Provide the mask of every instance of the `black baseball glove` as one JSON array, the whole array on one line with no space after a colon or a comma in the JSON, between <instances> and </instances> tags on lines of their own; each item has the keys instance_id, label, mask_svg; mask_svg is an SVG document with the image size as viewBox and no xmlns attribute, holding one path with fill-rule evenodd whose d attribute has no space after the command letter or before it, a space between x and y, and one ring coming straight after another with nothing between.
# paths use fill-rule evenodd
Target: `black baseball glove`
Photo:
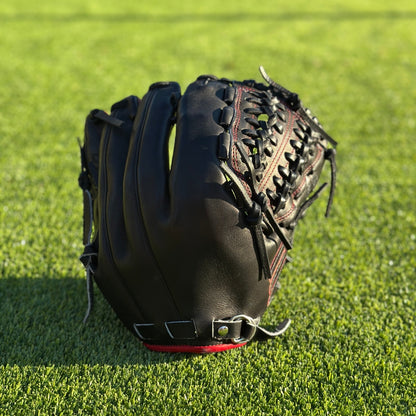
<instances>
[{"instance_id":1,"label":"black baseball glove","mask_svg":"<svg viewBox=\"0 0 416 416\"><path fill-rule=\"evenodd\" d=\"M88 314L92 303L92 278L122 321L150 350L176 352L215 352L245 345L250 339L265 340L283 333L291 321L285 320L272 332L259 326L260 319L270 303L278 285L278 277L288 258L287 253L292 247L294 229L298 221L327 184L323 184L312 196L326 159L331 162L331 188L327 212L331 204L335 182L335 142L302 104L297 96L271 80L260 66L267 85L250 80L240 82L201 75L182 95L178 83L166 82L153 84L142 100L133 95L113 105L110 114L100 110L93 110L86 119L84 145L81 149L82 169L79 182L84 192L84 252L81 257L87 271L89 302ZM173 158L169 157L170 140L174 141Z\"/></svg>"}]
</instances>

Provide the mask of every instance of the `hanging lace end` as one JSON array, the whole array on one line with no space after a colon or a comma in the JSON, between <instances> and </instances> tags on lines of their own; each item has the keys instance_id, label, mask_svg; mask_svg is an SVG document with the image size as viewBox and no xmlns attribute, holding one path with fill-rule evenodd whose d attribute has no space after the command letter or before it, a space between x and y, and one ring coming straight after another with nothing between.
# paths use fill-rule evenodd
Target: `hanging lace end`
<instances>
[{"instance_id":1,"label":"hanging lace end","mask_svg":"<svg viewBox=\"0 0 416 416\"><path fill-rule=\"evenodd\" d=\"M319 188L310 198L306 200L300 208L296 216L292 221L291 223L291 227L293 230L297 222L298 221L303 217L306 211L320 195L322 191L326 188L328 184L327 183L323 183Z\"/></svg>"},{"instance_id":2,"label":"hanging lace end","mask_svg":"<svg viewBox=\"0 0 416 416\"><path fill-rule=\"evenodd\" d=\"M277 327L272 330L268 330L262 327L258 326L257 325L257 330L255 335L255 339L259 341L265 341L269 339L272 339L283 334L289 327L291 323L291 320L287 318L287 319L283 320Z\"/></svg>"},{"instance_id":3,"label":"hanging lace end","mask_svg":"<svg viewBox=\"0 0 416 416\"><path fill-rule=\"evenodd\" d=\"M262 220L262 211L260 205L254 202L247 216L246 217L246 221L252 233L256 251L261 268L262 274L266 280L271 279L270 263L267 255L267 251L265 246L264 237L261 226Z\"/></svg>"},{"instance_id":4,"label":"hanging lace end","mask_svg":"<svg viewBox=\"0 0 416 416\"><path fill-rule=\"evenodd\" d=\"M91 313L93 307L94 299L93 283L93 279L92 275L93 275L92 271L90 267L87 267L86 270L87 295L88 299L88 304L87 309L85 315L83 319L83 324L87 324L86 323Z\"/></svg>"},{"instance_id":5,"label":"hanging lace end","mask_svg":"<svg viewBox=\"0 0 416 416\"><path fill-rule=\"evenodd\" d=\"M92 310L93 306L94 295L93 286L93 278L96 267L97 251L93 244L87 244L84 249L84 253L80 256L80 260L84 266L86 271L86 280L87 290L88 304L86 313L84 317L83 322L85 324Z\"/></svg>"},{"instance_id":6,"label":"hanging lace end","mask_svg":"<svg viewBox=\"0 0 416 416\"><path fill-rule=\"evenodd\" d=\"M297 111L301 106L301 102L299 96L295 93L288 90L281 85L276 82L268 75L263 66L260 65L259 68L260 73L265 81L282 95L284 99L293 111Z\"/></svg>"},{"instance_id":7,"label":"hanging lace end","mask_svg":"<svg viewBox=\"0 0 416 416\"><path fill-rule=\"evenodd\" d=\"M265 69L261 64L259 67L259 71L264 80L270 85L276 87L280 86L267 74L267 73Z\"/></svg>"},{"instance_id":8,"label":"hanging lace end","mask_svg":"<svg viewBox=\"0 0 416 416\"><path fill-rule=\"evenodd\" d=\"M84 189L83 194L83 205L84 209L83 218L83 245L87 245L91 243L93 231L93 222L94 224L93 215L93 200L91 194L88 189Z\"/></svg>"},{"instance_id":9,"label":"hanging lace end","mask_svg":"<svg viewBox=\"0 0 416 416\"><path fill-rule=\"evenodd\" d=\"M336 151L334 148L330 148L325 151L325 159L329 160L331 169L331 177L330 194L328 200L325 217L328 217L332 206L334 195L335 188L336 184L336 163L335 159Z\"/></svg>"}]
</instances>

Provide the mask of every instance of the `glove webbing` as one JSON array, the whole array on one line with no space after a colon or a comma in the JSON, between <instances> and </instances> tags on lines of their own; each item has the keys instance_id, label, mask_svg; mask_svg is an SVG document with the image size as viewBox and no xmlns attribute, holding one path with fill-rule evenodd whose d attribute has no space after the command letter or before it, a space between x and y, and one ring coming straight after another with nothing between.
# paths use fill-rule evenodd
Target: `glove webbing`
<instances>
[{"instance_id":1,"label":"glove webbing","mask_svg":"<svg viewBox=\"0 0 416 416\"><path fill-rule=\"evenodd\" d=\"M259 70L265 81L277 91L282 96L293 111L298 111L301 116L311 121L312 127L316 132L320 134L329 142L335 147L337 146L337 142L323 130L317 118L312 116L312 114L310 110L303 107L301 100L299 98L298 94L292 92L288 90L273 80L266 72L263 66L259 66Z\"/></svg>"},{"instance_id":2,"label":"glove webbing","mask_svg":"<svg viewBox=\"0 0 416 416\"><path fill-rule=\"evenodd\" d=\"M291 92L276 82L268 75L263 66L259 66L259 71L264 79L277 93L281 95L292 110L298 112L303 119L309 120L311 129L320 135L330 143L331 143L334 148L325 149L325 159L329 160L331 168L331 179L330 194L328 200L325 217L328 217L332 204L334 195L336 180L336 165L335 158L336 152L335 148L338 144L321 126L317 117L314 117L309 109L303 107L301 100L299 98L298 94ZM325 183L301 208L297 216L298 219L319 195L320 193L326 185Z\"/></svg>"}]
</instances>

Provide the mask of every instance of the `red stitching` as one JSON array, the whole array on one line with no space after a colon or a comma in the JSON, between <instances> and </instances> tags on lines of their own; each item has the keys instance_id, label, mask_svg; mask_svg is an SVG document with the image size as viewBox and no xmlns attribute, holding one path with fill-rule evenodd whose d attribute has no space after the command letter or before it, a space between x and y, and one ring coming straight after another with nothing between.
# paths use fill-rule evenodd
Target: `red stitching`
<instances>
[{"instance_id":1,"label":"red stitching","mask_svg":"<svg viewBox=\"0 0 416 416\"><path fill-rule=\"evenodd\" d=\"M236 148L237 147L233 146L232 151L232 165L234 169L237 173L240 173L238 169L237 160ZM235 107L236 113L236 121L240 119L241 117L239 110L238 105L237 105L240 99L241 92L238 88L237 93L237 95ZM237 140L237 135L234 129L235 125L234 123L232 132L233 136L233 142L235 143Z\"/></svg>"},{"instance_id":2,"label":"red stitching","mask_svg":"<svg viewBox=\"0 0 416 416\"><path fill-rule=\"evenodd\" d=\"M254 89L242 86L237 86L237 95L234 106L236 114L235 119L232 130L233 138L234 143L238 141L238 129L240 125L241 119L241 109L240 107L241 103L241 99L243 91L248 92ZM245 181L243 173L239 170L238 165L238 150L234 144L232 151L232 164L233 168L237 175L242 181L243 185L245 188L249 196L251 197L251 189L249 185Z\"/></svg>"},{"instance_id":3,"label":"red stitching","mask_svg":"<svg viewBox=\"0 0 416 416\"><path fill-rule=\"evenodd\" d=\"M282 242L279 247L279 256L278 260L274 266L275 268L273 272L272 278L271 281L273 281L278 274L279 267L281 264L283 259L285 258L287 251L283 246ZM274 284L273 285L274 287Z\"/></svg>"},{"instance_id":4,"label":"red stitching","mask_svg":"<svg viewBox=\"0 0 416 416\"><path fill-rule=\"evenodd\" d=\"M271 304L270 303L272 294L280 273L283 267L287 252L286 248L284 247L282 241L279 246L275 256L273 259L272 264L274 263L277 257L278 257L278 261L273 265L274 269L272 277L269 282L268 299L267 305Z\"/></svg>"},{"instance_id":5,"label":"red stitching","mask_svg":"<svg viewBox=\"0 0 416 416\"><path fill-rule=\"evenodd\" d=\"M288 111L288 120L284 134L274 158L266 170L262 181L259 186L259 192L263 191L266 188L270 178L275 172L284 151L290 138L294 123L298 117L297 117L290 111ZM237 94L234 105L236 114L232 129L233 139L234 143L238 141L238 128L239 130L242 115L241 108L241 100L243 92L253 91L255 89L245 86L237 86ZM243 185L250 196L251 196L251 189L244 178L244 174L239 170L238 163L238 150L234 144L232 151L232 166L237 175L242 181ZM305 184L307 173L317 164L323 150L318 146L318 153L312 164L308 166L304 173L301 183L292 194L293 197L300 193ZM288 211L282 216L277 218L277 223L289 217L293 212L296 206L294 199ZM290 163L288 162L283 166L287 167ZM268 205L270 205L270 201L268 201Z\"/></svg>"},{"instance_id":6,"label":"red stitching","mask_svg":"<svg viewBox=\"0 0 416 416\"><path fill-rule=\"evenodd\" d=\"M274 256L272 262L272 266L278 256L280 250L282 246L282 242L281 241L276 252Z\"/></svg>"},{"instance_id":7,"label":"red stitching","mask_svg":"<svg viewBox=\"0 0 416 416\"><path fill-rule=\"evenodd\" d=\"M287 143L290 138L290 133L292 130L294 122L294 118L291 112L289 112L289 119L287 125L290 128L286 128L280 147L276 153L276 156L273 161L269 166L259 188L260 191L264 190L271 176L276 170L276 166L277 166L283 152L286 147Z\"/></svg>"}]
</instances>

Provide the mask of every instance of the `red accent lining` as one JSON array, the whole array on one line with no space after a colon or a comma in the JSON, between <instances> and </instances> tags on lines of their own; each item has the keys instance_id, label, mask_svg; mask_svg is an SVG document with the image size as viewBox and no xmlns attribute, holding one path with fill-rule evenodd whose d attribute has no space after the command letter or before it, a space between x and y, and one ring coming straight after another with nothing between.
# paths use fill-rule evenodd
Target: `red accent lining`
<instances>
[{"instance_id":1,"label":"red accent lining","mask_svg":"<svg viewBox=\"0 0 416 416\"><path fill-rule=\"evenodd\" d=\"M157 345L144 343L145 347L152 351L158 352L181 353L194 353L198 354L211 353L221 352L227 350L237 348L246 345L246 342L238 344L226 344L212 345L202 346L180 345Z\"/></svg>"}]
</instances>

